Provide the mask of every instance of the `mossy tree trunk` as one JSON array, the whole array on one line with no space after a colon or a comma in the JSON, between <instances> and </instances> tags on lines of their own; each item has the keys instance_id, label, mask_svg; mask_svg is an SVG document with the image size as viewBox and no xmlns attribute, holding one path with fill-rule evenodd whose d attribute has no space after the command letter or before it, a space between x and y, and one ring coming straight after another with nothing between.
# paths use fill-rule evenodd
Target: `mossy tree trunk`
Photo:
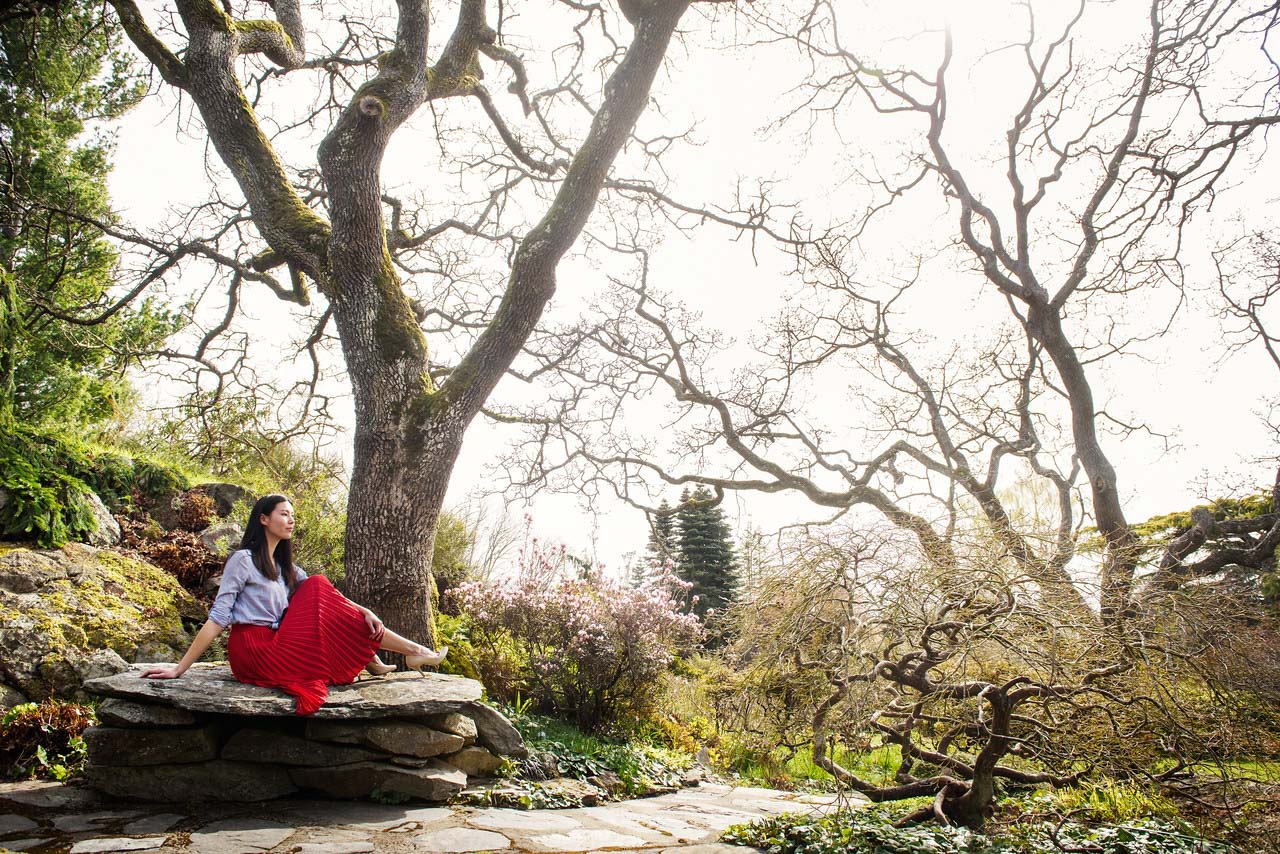
<instances>
[{"instance_id":1,"label":"mossy tree trunk","mask_svg":"<svg viewBox=\"0 0 1280 854\"><path fill-rule=\"evenodd\" d=\"M544 217L520 240L501 303L488 327L441 384L434 381L428 346L390 257L383 214L380 173L384 152L394 132L428 100L473 94L480 55L500 55L483 0L463 0L452 35L434 64L428 54L428 0L400 0L395 49L381 55L377 74L358 89L320 145L318 159L328 198L329 222L308 207L295 190L250 105L234 68L238 56L258 52L285 69L297 69L307 60L299 0L276 0L276 21L236 21L215 0L173 0L190 39L181 57L153 34L133 0L111 0L130 37L169 84L184 89L201 114L213 145L243 191L255 224L270 248L255 260L259 271L287 264L294 288L285 298L304 304L310 299L304 282L313 281L330 303L356 402L355 451L348 511L346 553L348 593L377 612L397 632L431 643L430 564L435 526L466 428L523 346L553 294L557 263L577 238L594 207L610 167L647 103L652 83L688 0L653 0L627 5L635 36L609 80L589 131L566 169Z\"/></svg>"}]
</instances>

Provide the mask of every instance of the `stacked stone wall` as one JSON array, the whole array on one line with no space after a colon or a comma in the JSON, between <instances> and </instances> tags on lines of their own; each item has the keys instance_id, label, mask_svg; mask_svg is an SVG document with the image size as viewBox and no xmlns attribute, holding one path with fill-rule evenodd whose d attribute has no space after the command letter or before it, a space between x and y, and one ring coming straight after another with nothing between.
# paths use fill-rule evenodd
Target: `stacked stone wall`
<instances>
[{"instance_id":1,"label":"stacked stone wall","mask_svg":"<svg viewBox=\"0 0 1280 854\"><path fill-rule=\"evenodd\" d=\"M499 712L479 702L479 685L472 680L434 674L428 680L406 673L332 690L329 702L312 718L292 715L292 700L282 693L235 682L226 667L196 666L179 680L154 681L137 678L143 667L86 683L86 688L109 697L99 705L99 725L84 732L88 751L87 780L92 787L115 797L154 801L258 801L306 791L347 799L446 801L475 781L493 775L505 758L528 755L519 734Z\"/></svg>"}]
</instances>

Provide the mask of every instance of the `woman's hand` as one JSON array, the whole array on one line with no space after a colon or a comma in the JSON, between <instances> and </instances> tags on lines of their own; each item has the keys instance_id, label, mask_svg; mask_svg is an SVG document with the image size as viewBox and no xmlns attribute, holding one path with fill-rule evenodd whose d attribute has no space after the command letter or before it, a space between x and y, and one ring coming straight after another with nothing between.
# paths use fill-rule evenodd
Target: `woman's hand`
<instances>
[{"instance_id":1,"label":"woman's hand","mask_svg":"<svg viewBox=\"0 0 1280 854\"><path fill-rule=\"evenodd\" d=\"M140 676L142 678L167 679L175 679L180 677L184 671L175 666L162 668L152 668L143 672Z\"/></svg>"},{"instance_id":2,"label":"woman's hand","mask_svg":"<svg viewBox=\"0 0 1280 854\"><path fill-rule=\"evenodd\" d=\"M383 622L370 610L366 608L363 612L366 624L368 626L371 638L377 638L381 636L384 630Z\"/></svg>"}]
</instances>

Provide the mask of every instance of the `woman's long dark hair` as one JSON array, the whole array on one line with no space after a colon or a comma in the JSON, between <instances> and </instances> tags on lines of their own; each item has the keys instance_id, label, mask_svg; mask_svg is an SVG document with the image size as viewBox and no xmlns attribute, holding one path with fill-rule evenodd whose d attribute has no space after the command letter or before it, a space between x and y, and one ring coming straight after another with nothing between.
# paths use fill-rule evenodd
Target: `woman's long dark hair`
<instances>
[{"instance_id":1,"label":"woman's long dark hair","mask_svg":"<svg viewBox=\"0 0 1280 854\"><path fill-rule=\"evenodd\" d=\"M273 555L268 553L268 543L265 529L261 522L261 516L270 516L279 504L288 501L286 496L275 494L262 497L254 504L239 548L250 550L254 564L266 577L273 581L278 580L282 568L287 586L292 591L297 583L291 539L282 539L277 543Z\"/></svg>"}]
</instances>

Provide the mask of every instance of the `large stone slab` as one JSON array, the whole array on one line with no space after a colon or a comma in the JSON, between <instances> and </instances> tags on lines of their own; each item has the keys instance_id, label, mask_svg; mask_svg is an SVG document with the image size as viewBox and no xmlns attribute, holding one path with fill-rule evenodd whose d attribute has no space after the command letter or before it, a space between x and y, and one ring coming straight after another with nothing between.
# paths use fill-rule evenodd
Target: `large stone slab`
<instances>
[{"instance_id":1,"label":"large stone slab","mask_svg":"<svg viewBox=\"0 0 1280 854\"><path fill-rule=\"evenodd\" d=\"M368 762L325 768L294 768L289 773L294 783L301 788L314 789L338 798L366 798L375 792L397 794L429 801L443 801L466 787L466 774L439 761L420 769L405 768L383 763Z\"/></svg>"},{"instance_id":2,"label":"large stone slab","mask_svg":"<svg viewBox=\"0 0 1280 854\"><path fill-rule=\"evenodd\" d=\"M298 791L282 766L222 760L208 762L174 765L123 767L89 766L85 772L86 781L98 791L121 798L161 802L216 801L234 802L268 800Z\"/></svg>"},{"instance_id":3,"label":"large stone slab","mask_svg":"<svg viewBox=\"0 0 1280 854\"><path fill-rule=\"evenodd\" d=\"M279 822L248 817L229 819L206 826L199 831L191 834L189 849L197 854L253 854L277 847L295 831L287 825Z\"/></svg>"},{"instance_id":4,"label":"large stone slab","mask_svg":"<svg viewBox=\"0 0 1280 854\"><path fill-rule=\"evenodd\" d=\"M136 664L128 671L87 681L84 689L98 695L166 705L191 711L235 715L294 716L295 700L281 691L237 682L226 665L196 664L179 679L167 680L140 679L139 674L154 664ZM483 687L475 680L435 673L424 674L397 673L378 680L331 687L327 703L313 716L318 719L416 718L461 711L475 719L474 708L486 709L511 727L500 714L477 702ZM501 730L500 724L489 723L490 729ZM483 740L485 728L476 718Z\"/></svg>"},{"instance_id":5,"label":"large stone slab","mask_svg":"<svg viewBox=\"0 0 1280 854\"><path fill-rule=\"evenodd\" d=\"M454 752L462 748L465 742L460 736L441 732L424 725L403 721L389 721L381 723L356 723L336 721L308 721L306 733L308 739L353 744L360 744L375 748L385 753L417 757L431 757Z\"/></svg>"},{"instance_id":6,"label":"large stone slab","mask_svg":"<svg viewBox=\"0 0 1280 854\"><path fill-rule=\"evenodd\" d=\"M477 739L481 745L500 756L511 756L522 759L528 757L529 752L519 733L506 717L494 709L480 702L476 701L468 703L461 712L473 720L477 729Z\"/></svg>"},{"instance_id":7,"label":"large stone slab","mask_svg":"<svg viewBox=\"0 0 1280 854\"><path fill-rule=\"evenodd\" d=\"M640 837L616 832L608 829L590 828L583 828L562 833L557 833L534 837L530 841L532 847L554 852L585 852L605 848L640 848L646 845L646 840Z\"/></svg>"},{"instance_id":8,"label":"large stone slab","mask_svg":"<svg viewBox=\"0 0 1280 854\"><path fill-rule=\"evenodd\" d=\"M153 851L164 845L165 836L120 836L113 839L88 839L77 842L72 847L69 854L104 854L108 851Z\"/></svg>"},{"instance_id":9,"label":"large stone slab","mask_svg":"<svg viewBox=\"0 0 1280 854\"><path fill-rule=\"evenodd\" d=\"M105 852L123 852L153 850L161 848L167 839L164 835L138 838L132 837L100 838L83 840L74 844L70 850L70 854L105 854Z\"/></svg>"},{"instance_id":10,"label":"large stone slab","mask_svg":"<svg viewBox=\"0 0 1280 854\"><path fill-rule=\"evenodd\" d=\"M268 730L250 728L237 731L222 748L221 755L223 759L271 763L292 766L316 766L339 765L371 760L379 756L376 752L353 746L329 744Z\"/></svg>"},{"instance_id":11,"label":"large stone slab","mask_svg":"<svg viewBox=\"0 0 1280 854\"><path fill-rule=\"evenodd\" d=\"M138 703L122 699L110 698L103 701L96 709L98 720L107 726L144 728L178 726L188 726L196 723L196 715L184 710L162 705Z\"/></svg>"},{"instance_id":12,"label":"large stone slab","mask_svg":"<svg viewBox=\"0 0 1280 854\"><path fill-rule=\"evenodd\" d=\"M511 844L508 838L497 832L459 827L453 827L428 833L415 838L414 842L419 850L433 854L464 854L464 852L489 851L498 851L508 849Z\"/></svg>"},{"instance_id":13,"label":"large stone slab","mask_svg":"<svg viewBox=\"0 0 1280 854\"><path fill-rule=\"evenodd\" d=\"M89 760L93 765L112 766L140 766L200 762L218 757L217 740L214 728L209 726L192 729L165 729L145 730L94 726L85 730L83 735L88 751Z\"/></svg>"}]
</instances>

